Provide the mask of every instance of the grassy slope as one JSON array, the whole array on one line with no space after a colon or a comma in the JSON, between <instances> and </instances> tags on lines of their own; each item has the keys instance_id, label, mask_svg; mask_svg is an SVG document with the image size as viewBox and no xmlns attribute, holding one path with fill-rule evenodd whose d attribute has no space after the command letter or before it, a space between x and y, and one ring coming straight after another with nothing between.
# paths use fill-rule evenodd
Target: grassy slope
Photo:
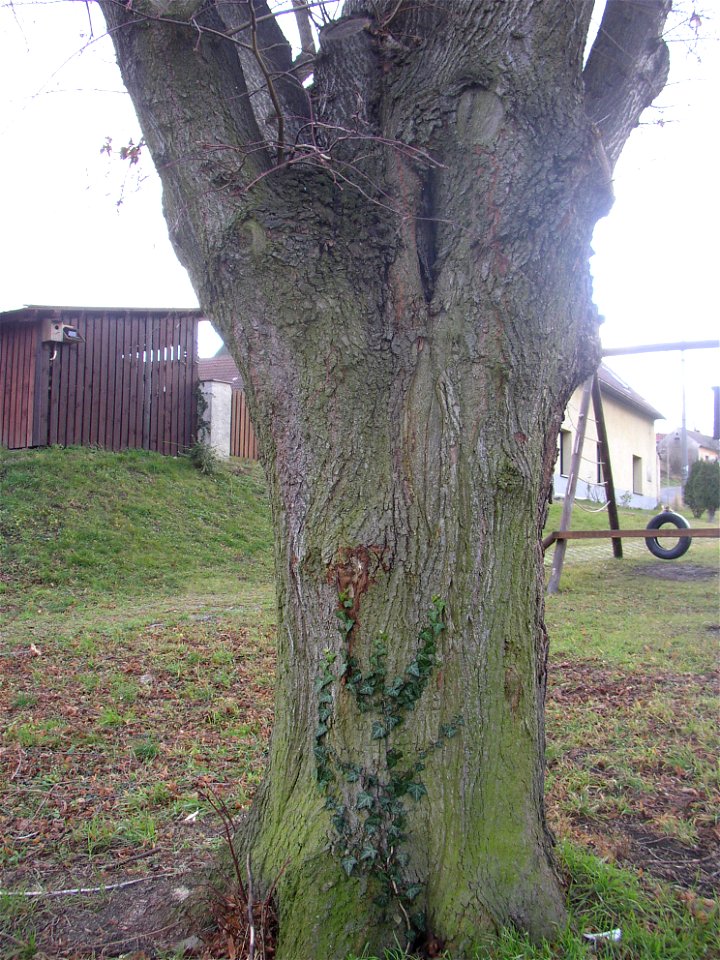
<instances>
[{"instance_id":1,"label":"grassy slope","mask_svg":"<svg viewBox=\"0 0 720 960\"><path fill-rule=\"evenodd\" d=\"M63 612L62 629L69 632L95 623L102 613L107 627L136 618L150 622L154 616L237 603L240 582L244 593L255 587L267 603L272 575L271 528L260 467L236 464L234 472L223 471L213 478L202 475L184 458L172 459L141 451L113 454L97 450L73 448L9 452L0 450L0 605L6 623L14 623L12 638L40 637L57 628L56 615Z\"/></svg>"},{"instance_id":2,"label":"grassy slope","mask_svg":"<svg viewBox=\"0 0 720 960\"><path fill-rule=\"evenodd\" d=\"M138 870L160 867L188 846L184 815L197 809L207 816L197 780L210 780L234 808L245 804L262 767L269 724L274 606L269 521L259 468L238 465L214 478L203 477L186 462L138 452L117 455L73 449L0 453L0 650L7 683L0 686L0 709L9 720L0 749L6 767L0 810L7 823L0 864L16 883L55 885L69 863L76 877L89 870L110 881L114 863L127 872L140 852ZM683 559L663 565L640 543L626 543L626 560L613 561L608 542L569 545L561 593L548 601L547 616L553 642L548 716L550 808L554 828L577 845L562 844L562 860L569 880L572 923L558 949L532 947L509 931L503 945L488 945L487 957L590 957L577 931L623 926L624 942L611 955L625 958L719 957L717 921L701 917L706 901L677 899L668 887L653 886L579 851L589 842L603 858L623 860L621 847L613 845L614 827L642 812L646 826L689 845L715 826L708 822L718 790L716 702L699 684L716 662L717 592L712 582L692 573L717 569L717 542L696 542ZM0 911L20 911L9 923L14 934L40 924L30 904L0 903ZM604 528L606 516L577 510L572 527ZM623 511L623 526L645 526L650 513ZM670 801L690 790L694 801L682 809ZM661 570L685 571L687 579L663 579ZM558 528L559 506L553 506L547 529Z\"/></svg>"}]
</instances>

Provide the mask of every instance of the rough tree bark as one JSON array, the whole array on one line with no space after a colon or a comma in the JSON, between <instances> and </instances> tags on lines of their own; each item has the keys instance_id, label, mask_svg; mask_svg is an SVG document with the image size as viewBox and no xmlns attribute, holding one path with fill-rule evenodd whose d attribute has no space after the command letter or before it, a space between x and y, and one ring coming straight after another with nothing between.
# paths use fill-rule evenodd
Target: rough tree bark
<instances>
[{"instance_id":1,"label":"rough tree bark","mask_svg":"<svg viewBox=\"0 0 720 960\"><path fill-rule=\"evenodd\" d=\"M264 0L196 3L192 0L102 2L124 77L162 180L170 233L206 313L218 325L242 372L261 445L274 520L278 603L278 691L269 769L240 842L250 854L256 883L266 886L285 868L277 888L281 959L334 958L431 935L463 958L484 930L512 922L539 938L564 921L563 897L543 812L543 708L547 656L540 544L559 425L570 391L596 368L599 352L588 265L592 229L611 204L611 169L629 132L666 79L668 53L660 37L670 2L610 3L586 67L582 60L593 0L347 0L343 17L324 30L309 93L292 73L290 50Z\"/></svg>"}]
</instances>

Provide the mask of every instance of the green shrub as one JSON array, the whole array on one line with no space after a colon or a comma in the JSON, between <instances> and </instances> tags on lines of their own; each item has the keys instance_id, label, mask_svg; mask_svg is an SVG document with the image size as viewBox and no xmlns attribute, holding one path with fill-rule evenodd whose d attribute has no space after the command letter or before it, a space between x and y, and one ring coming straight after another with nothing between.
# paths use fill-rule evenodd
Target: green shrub
<instances>
[{"instance_id":1,"label":"green shrub","mask_svg":"<svg viewBox=\"0 0 720 960\"><path fill-rule=\"evenodd\" d=\"M687 482L683 492L684 503L691 509L694 517L699 519L705 510L708 511L710 522L714 519L715 512L720 506L720 461L697 460L691 467Z\"/></svg>"},{"instance_id":2,"label":"green shrub","mask_svg":"<svg viewBox=\"0 0 720 960\"><path fill-rule=\"evenodd\" d=\"M220 468L220 458L214 448L207 443L202 441L198 441L188 450L188 456L192 464L204 474L210 476L215 476L218 472Z\"/></svg>"}]
</instances>

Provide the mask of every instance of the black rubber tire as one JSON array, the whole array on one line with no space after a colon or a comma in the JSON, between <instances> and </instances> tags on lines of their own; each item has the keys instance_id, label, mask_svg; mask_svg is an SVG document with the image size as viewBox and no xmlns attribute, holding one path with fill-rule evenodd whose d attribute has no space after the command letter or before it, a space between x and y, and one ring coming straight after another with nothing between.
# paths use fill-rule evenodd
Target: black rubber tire
<instances>
[{"instance_id":1,"label":"black rubber tire","mask_svg":"<svg viewBox=\"0 0 720 960\"><path fill-rule=\"evenodd\" d=\"M659 559L670 560L676 559L684 555L691 546L692 538L688 537L681 537L673 547L666 547L661 544L671 541L647 538L645 542L651 553ZM690 525L686 519L679 514L671 511L664 511L651 519L646 529L659 529L664 526L670 524L680 529L688 529Z\"/></svg>"}]
</instances>

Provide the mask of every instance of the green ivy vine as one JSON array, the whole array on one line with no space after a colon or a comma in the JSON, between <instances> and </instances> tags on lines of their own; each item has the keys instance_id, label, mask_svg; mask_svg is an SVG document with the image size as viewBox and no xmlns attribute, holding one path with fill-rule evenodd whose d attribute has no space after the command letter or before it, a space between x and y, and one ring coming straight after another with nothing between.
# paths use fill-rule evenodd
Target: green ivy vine
<instances>
[{"instance_id":1,"label":"green ivy vine","mask_svg":"<svg viewBox=\"0 0 720 960\"><path fill-rule=\"evenodd\" d=\"M426 922L424 912L413 907L425 885L407 878L409 855L403 847L408 836L406 802L419 802L428 792L421 778L427 756L456 734L463 721L459 716L441 728L437 738L411 758L392 746L393 731L402 724L422 695L437 664L437 641L444 629L445 602L434 597L427 622L419 632L417 652L401 674L387 680L387 636L375 640L365 672L350 652L349 638L356 624L350 613L354 603L347 593L340 593L337 613L340 631L346 644L341 658L328 650L316 681L318 716L314 749L318 786L326 797L325 808L331 812L334 849L346 876L362 874L377 881L376 906L384 910L394 903L401 909L408 937L412 939L425 930ZM368 715L371 739L378 742L380 754L375 770L339 756L328 746L327 736L333 721L334 701L333 688L352 696L360 713ZM351 807L340 795L339 781L352 786L344 791L353 798Z\"/></svg>"}]
</instances>

